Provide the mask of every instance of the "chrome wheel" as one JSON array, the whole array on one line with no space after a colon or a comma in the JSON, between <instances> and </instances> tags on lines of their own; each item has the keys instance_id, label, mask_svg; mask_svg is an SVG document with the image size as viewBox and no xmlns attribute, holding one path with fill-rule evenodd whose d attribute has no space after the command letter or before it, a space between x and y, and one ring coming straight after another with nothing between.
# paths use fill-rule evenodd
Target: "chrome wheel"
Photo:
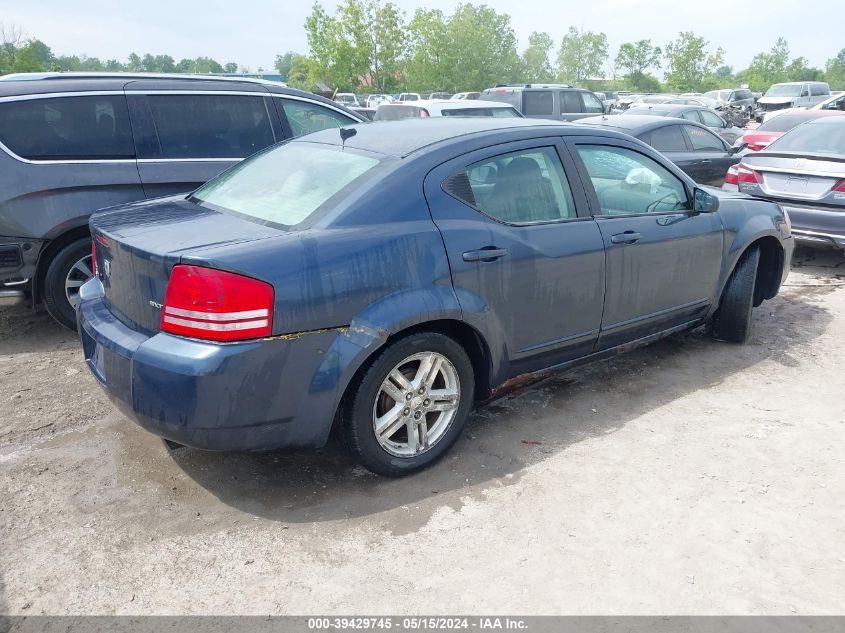
<instances>
[{"instance_id":1,"label":"chrome wheel","mask_svg":"<svg viewBox=\"0 0 845 633\"><path fill-rule=\"evenodd\" d=\"M409 356L394 367L381 384L372 410L373 428L379 445L390 454L402 457L411 457L425 452L433 447L446 433L456 416L460 401L460 381L455 367L444 355L433 352L423 352Z\"/></svg>"},{"instance_id":2,"label":"chrome wheel","mask_svg":"<svg viewBox=\"0 0 845 633\"><path fill-rule=\"evenodd\" d=\"M72 307L76 308L78 301L79 288L94 276L91 268L92 262L92 257L90 254L75 262L71 267L65 279L65 293L69 303Z\"/></svg>"}]
</instances>

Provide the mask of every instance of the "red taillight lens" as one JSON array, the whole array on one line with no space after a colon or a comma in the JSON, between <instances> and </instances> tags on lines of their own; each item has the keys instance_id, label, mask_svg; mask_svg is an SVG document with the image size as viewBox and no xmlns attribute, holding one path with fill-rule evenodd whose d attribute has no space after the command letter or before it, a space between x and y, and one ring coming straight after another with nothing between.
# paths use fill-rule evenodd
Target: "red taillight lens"
<instances>
[{"instance_id":1,"label":"red taillight lens","mask_svg":"<svg viewBox=\"0 0 845 633\"><path fill-rule=\"evenodd\" d=\"M760 173L753 170L741 162L737 168L737 183L758 184L762 184L762 176Z\"/></svg>"},{"instance_id":2,"label":"red taillight lens","mask_svg":"<svg viewBox=\"0 0 845 633\"><path fill-rule=\"evenodd\" d=\"M161 331L190 337L216 341L234 341L270 336L272 329L274 290L270 284L244 276L214 269L187 265L176 265L172 270L166 289L160 324Z\"/></svg>"},{"instance_id":3,"label":"red taillight lens","mask_svg":"<svg viewBox=\"0 0 845 633\"><path fill-rule=\"evenodd\" d=\"M97 268L96 245L96 241L92 238L91 247L91 254L92 258L91 267L92 275L96 277L97 275Z\"/></svg>"},{"instance_id":4,"label":"red taillight lens","mask_svg":"<svg viewBox=\"0 0 845 633\"><path fill-rule=\"evenodd\" d=\"M845 193L845 179L844 179L840 181L831 189L831 191L836 192L840 192Z\"/></svg>"},{"instance_id":5,"label":"red taillight lens","mask_svg":"<svg viewBox=\"0 0 845 633\"><path fill-rule=\"evenodd\" d=\"M737 165L731 165L728 170L725 176L724 181L725 184L731 184L735 185L738 184L738 169Z\"/></svg>"}]
</instances>

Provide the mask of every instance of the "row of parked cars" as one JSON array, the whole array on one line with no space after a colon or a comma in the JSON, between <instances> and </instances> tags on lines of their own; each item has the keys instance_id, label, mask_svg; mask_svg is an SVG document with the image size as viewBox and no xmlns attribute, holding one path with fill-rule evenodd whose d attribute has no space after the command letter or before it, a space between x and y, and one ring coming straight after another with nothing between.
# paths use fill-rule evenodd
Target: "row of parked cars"
<instances>
[{"instance_id":1,"label":"row of parked cars","mask_svg":"<svg viewBox=\"0 0 845 633\"><path fill-rule=\"evenodd\" d=\"M439 460L458 439L471 408L505 390L513 379L596 360L707 323L716 338L739 343L749 338L752 308L775 296L789 268L795 238L780 199L762 188L755 197L711 187L695 152L741 154L701 122L668 116L595 114L578 125L528 119L512 102L491 100L517 115L431 116L371 123L335 102L273 84L255 81L162 76L50 74L0 79L0 245L4 299L40 298L58 319L76 323L89 370L127 417L174 444L225 451L322 446L335 429L359 461L376 473L401 476ZM814 170L830 170L827 146L818 145L802 169L815 192ZM840 147L842 129L831 125L822 136ZM779 170L764 163L753 170L764 182ZM528 88L517 92L522 108L532 89Z\"/></svg>"}]
</instances>

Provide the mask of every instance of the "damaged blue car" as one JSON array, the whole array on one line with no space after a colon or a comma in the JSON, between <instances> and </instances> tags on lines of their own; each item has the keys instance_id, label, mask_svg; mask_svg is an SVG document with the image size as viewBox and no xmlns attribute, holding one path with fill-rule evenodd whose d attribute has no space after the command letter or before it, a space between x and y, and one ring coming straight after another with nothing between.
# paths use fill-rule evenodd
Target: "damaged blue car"
<instances>
[{"instance_id":1,"label":"damaged blue car","mask_svg":"<svg viewBox=\"0 0 845 633\"><path fill-rule=\"evenodd\" d=\"M359 461L376 473L393 476L418 471L440 458L458 439L470 410L516 377L602 358L685 329L708 324L716 338L741 344L749 336L752 308L775 296L789 269L793 246L788 219L776 203L699 187L668 160L640 141L608 129L513 119L447 119L370 124L319 132L268 149L228 170L189 195L138 202L93 215L90 222L95 275L80 291L78 327L88 368L130 419L171 442L214 451L323 446L335 426Z\"/></svg>"}]
</instances>

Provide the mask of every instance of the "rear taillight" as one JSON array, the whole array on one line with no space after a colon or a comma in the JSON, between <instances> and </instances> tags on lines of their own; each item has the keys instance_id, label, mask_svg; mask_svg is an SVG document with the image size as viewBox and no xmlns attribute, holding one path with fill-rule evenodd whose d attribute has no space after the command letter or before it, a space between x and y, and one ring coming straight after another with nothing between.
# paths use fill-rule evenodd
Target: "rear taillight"
<instances>
[{"instance_id":1,"label":"rear taillight","mask_svg":"<svg viewBox=\"0 0 845 633\"><path fill-rule=\"evenodd\" d=\"M92 276L97 277L97 268L96 245L96 241L92 238L91 247L91 256L92 260L91 265Z\"/></svg>"},{"instance_id":2,"label":"rear taillight","mask_svg":"<svg viewBox=\"0 0 845 633\"><path fill-rule=\"evenodd\" d=\"M838 181L838 183L830 190L833 192L840 192L845 193L845 179Z\"/></svg>"},{"instance_id":3,"label":"rear taillight","mask_svg":"<svg viewBox=\"0 0 845 633\"><path fill-rule=\"evenodd\" d=\"M737 165L731 165L728 170L725 176L724 181L725 184L730 184L734 185L738 184L738 169Z\"/></svg>"},{"instance_id":4,"label":"rear taillight","mask_svg":"<svg viewBox=\"0 0 845 633\"><path fill-rule=\"evenodd\" d=\"M173 334L215 341L234 341L270 336L272 329L274 290L270 284L244 276L214 269L188 265L175 265L172 270L166 289L160 324L161 330Z\"/></svg>"},{"instance_id":5,"label":"rear taillight","mask_svg":"<svg viewBox=\"0 0 845 633\"><path fill-rule=\"evenodd\" d=\"M747 145L747 148L752 151L760 151L766 148L772 141L755 141Z\"/></svg>"},{"instance_id":6,"label":"rear taillight","mask_svg":"<svg viewBox=\"0 0 845 633\"><path fill-rule=\"evenodd\" d=\"M762 176L759 172L755 171L744 164L740 163L737 168L737 180L738 184L746 183L747 184L762 184Z\"/></svg>"}]
</instances>

